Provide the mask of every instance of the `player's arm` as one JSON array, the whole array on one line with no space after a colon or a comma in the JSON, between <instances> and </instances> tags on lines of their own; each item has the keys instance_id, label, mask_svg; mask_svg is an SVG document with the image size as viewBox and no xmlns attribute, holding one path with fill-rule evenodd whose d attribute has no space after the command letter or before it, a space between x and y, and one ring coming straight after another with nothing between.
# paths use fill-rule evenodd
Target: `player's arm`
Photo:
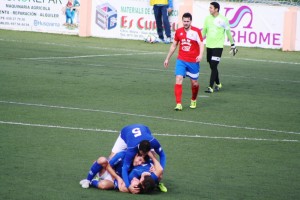
<instances>
[{"instance_id":1,"label":"player's arm","mask_svg":"<svg viewBox=\"0 0 300 200\"><path fill-rule=\"evenodd\" d=\"M168 8L174 9L173 8L173 0L168 0Z\"/></svg>"},{"instance_id":2,"label":"player's arm","mask_svg":"<svg viewBox=\"0 0 300 200\"><path fill-rule=\"evenodd\" d=\"M110 173L112 177L116 179L118 182L119 191L122 192L129 192L129 191L125 185L124 181L123 180L120 176L116 174L115 170L112 168L110 164L108 164L106 168L106 170Z\"/></svg>"},{"instance_id":3,"label":"player's arm","mask_svg":"<svg viewBox=\"0 0 300 200\"><path fill-rule=\"evenodd\" d=\"M238 51L238 50L235 45L234 41L232 37L231 31L229 28L227 31L226 29L226 34L231 44L231 48L229 53L233 55L234 57Z\"/></svg>"},{"instance_id":4,"label":"player's arm","mask_svg":"<svg viewBox=\"0 0 300 200\"><path fill-rule=\"evenodd\" d=\"M159 156L160 158L160 163L163 169L165 168L166 162L166 156L163 149L160 144L156 139L153 139L151 142L151 146Z\"/></svg>"},{"instance_id":5,"label":"player's arm","mask_svg":"<svg viewBox=\"0 0 300 200\"><path fill-rule=\"evenodd\" d=\"M178 41L174 40L170 47L168 54L164 62L164 67L167 68L168 68L169 62L169 61L171 57L175 51L177 47Z\"/></svg>"},{"instance_id":6,"label":"player's arm","mask_svg":"<svg viewBox=\"0 0 300 200\"><path fill-rule=\"evenodd\" d=\"M153 162L153 163L155 170L153 172L157 177L161 177L163 173L163 168L160 163L156 158L152 152L150 152L152 151L148 152L148 155Z\"/></svg>"},{"instance_id":7,"label":"player's arm","mask_svg":"<svg viewBox=\"0 0 300 200\"><path fill-rule=\"evenodd\" d=\"M122 168L122 176L124 181L127 188L130 186L129 180L128 173L129 170L134 157L136 153L135 151L131 150L128 149L125 156Z\"/></svg>"},{"instance_id":8,"label":"player's arm","mask_svg":"<svg viewBox=\"0 0 300 200\"><path fill-rule=\"evenodd\" d=\"M173 0L168 0L168 10L167 8L168 14L171 14L173 10Z\"/></svg>"},{"instance_id":9,"label":"player's arm","mask_svg":"<svg viewBox=\"0 0 300 200\"><path fill-rule=\"evenodd\" d=\"M199 47L200 51L199 56L197 56L196 61L197 62L201 62L203 57L204 50L204 46L203 39L201 31L198 32L199 37L197 42L198 42Z\"/></svg>"},{"instance_id":10,"label":"player's arm","mask_svg":"<svg viewBox=\"0 0 300 200\"><path fill-rule=\"evenodd\" d=\"M234 41L232 36L230 28L226 30L226 34L232 46L233 44L234 46Z\"/></svg>"},{"instance_id":11,"label":"player's arm","mask_svg":"<svg viewBox=\"0 0 300 200\"><path fill-rule=\"evenodd\" d=\"M238 50L235 45L232 35L230 28L230 25L227 19L226 19L225 23L226 23L225 31L228 39L229 39L231 46L230 52L229 53L233 55L234 57L235 55L238 51Z\"/></svg>"},{"instance_id":12,"label":"player's arm","mask_svg":"<svg viewBox=\"0 0 300 200\"><path fill-rule=\"evenodd\" d=\"M201 32L203 38L205 38L207 33L207 20L205 19L204 25Z\"/></svg>"}]
</instances>

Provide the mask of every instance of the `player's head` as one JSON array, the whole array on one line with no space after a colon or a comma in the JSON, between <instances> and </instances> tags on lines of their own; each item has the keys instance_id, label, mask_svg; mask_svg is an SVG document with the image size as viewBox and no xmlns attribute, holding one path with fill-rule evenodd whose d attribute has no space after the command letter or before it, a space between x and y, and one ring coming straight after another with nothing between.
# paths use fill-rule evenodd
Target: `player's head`
<instances>
[{"instance_id":1,"label":"player's head","mask_svg":"<svg viewBox=\"0 0 300 200\"><path fill-rule=\"evenodd\" d=\"M139 153L135 155L137 156L134 157L133 163L133 166L137 166L142 164L145 163L145 158L141 155Z\"/></svg>"},{"instance_id":2,"label":"player's head","mask_svg":"<svg viewBox=\"0 0 300 200\"><path fill-rule=\"evenodd\" d=\"M210 5L209 9L210 13L210 14L215 15L213 14L219 13L220 7L219 3L215 2L211 2Z\"/></svg>"},{"instance_id":3,"label":"player's head","mask_svg":"<svg viewBox=\"0 0 300 200\"><path fill-rule=\"evenodd\" d=\"M183 26L185 29L189 29L191 25L192 21L192 15L189 13L184 13L182 17Z\"/></svg>"},{"instance_id":4,"label":"player's head","mask_svg":"<svg viewBox=\"0 0 300 200\"><path fill-rule=\"evenodd\" d=\"M140 188L140 193L148 194L152 192L153 192L153 189L154 191L156 185L154 180L153 179L150 175L147 175L143 176L143 181L141 177L139 185L138 187Z\"/></svg>"},{"instance_id":5,"label":"player's head","mask_svg":"<svg viewBox=\"0 0 300 200\"><path fill-rule=\"evenodd\" d=\"M143 140L143 142L142 140L138 146L139 154L143 156L147 155L151 148L150 142L147 140Z\"/></svg>"},{"instance_id":6,"label":"player's head","mask_svg":"<svg viewBox=\"0 0 300 200\"><path fill-rule=\"evenodd\" d=\"M135 188L139 188L140 189L140 193L139 191L140 194L142 188L141 188L140 184L140 180L137 178L135 177L131 180L130 185L131 186L133 186Z\"/></svg>"}]
</instances>

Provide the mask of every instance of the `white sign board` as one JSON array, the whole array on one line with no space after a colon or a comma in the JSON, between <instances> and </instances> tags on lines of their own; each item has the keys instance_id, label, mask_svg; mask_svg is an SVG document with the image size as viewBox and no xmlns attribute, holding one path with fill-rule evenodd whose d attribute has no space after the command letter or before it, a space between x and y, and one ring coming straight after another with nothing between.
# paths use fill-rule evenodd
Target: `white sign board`
<instances>
[{"instance_id":1,"label":"white sign board","mask_svg":"<svg viewBox=\"0 0 300 200\"><path fill-rule=\"evenodd\" d=\"M78 23L79 25L78 9L76 9L77 4L71 9L66 9L66 6L69 0L1 0L0 5L0 28L3 29L16 30L27 31L46 32L55 33L78 34ZM71 2L73 5L75 1L72 0Z\"/></svg>"}]
</instances>

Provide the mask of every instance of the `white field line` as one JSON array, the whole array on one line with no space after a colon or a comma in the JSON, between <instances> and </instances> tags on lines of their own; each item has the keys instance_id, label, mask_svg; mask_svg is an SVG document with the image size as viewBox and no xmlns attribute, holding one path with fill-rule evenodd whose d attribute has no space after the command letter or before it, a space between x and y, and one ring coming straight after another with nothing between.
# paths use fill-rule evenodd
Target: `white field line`
<instances>
[{"instance_id":1,"label":"white field line","mask_svg":"<svg viewBox=\"0 0 300 200\"><path fill-rule=\"evenodd\" d=\"M135 52L135 53L116 54L109 54L91 55L74 56L58 57L43 57L25 58L20 58L18 59L25 60L41 60L64 59L72 59L85 58L100 57L104 57L121 56L129 56L144 55L163 54L159 52L138 52L140 53Z\"/></svg>"},{"instance_id":2,"label":"white field line","mask_svg":"<svg viewBox=\"0 0 300 200\"><path fill-rule=\"evenodd\" d=\"M220 124L207 122L195 121L187 120L172 118L155 116L141 115L143 114L126 113L120 112L110 111L95 109L78 108L74 107L59 106L51 105L40 104L26 103L21 102L5 101L0 101L0 103L6 104L10 104L28 106L43 107L47 108L62 109L75 110L93 112L98 112L114 114L120 115L124 115L138 117L148 118L164 120L171 121L183 122L187 123L200 124L211 126L214 126L228 128L241 129L253 131L258 131L275 133L280 134L278 133L287 134L291 134L300 135L300 132L287 131L283 130L277 130L261 128L250 127L233 125Z\"/></svg>"},{"instance_id":3,"label":"white field line","mask_svg":"<svg viewBox=\"0 0 300 200\"><path fill-rule=\"evenodd\" d=\"M42 42L28 42L20 40L16 40L6 39L0 38L0 41L11 42L21 43L32 44L44 45L55 46L70 47L79 49L78 48L96 49L101 50L119 51L132 52L150 52L148 51L144 51L133 49L114 48L109 47L95 46L91 46L77 45L73 45L60 43Z\"/></svg>"},{"instance_id":4,"label":"white field line","mask_svg":"<svg viewBox=\"0 0 300 200\"><path fill-rule=\"evenodd\" d=\"M300 83L300 79L299 81L295 80L287 80L277 79L263 78L245 76L231 75L222 74L222 76L232 77L239 78L255 79L259 80L274 81L284 82L295 83ZM122 69L140 70L149 71L169 72L171 72L173 73L173 71L165 69L164 70L162 66L162 69L148 68L132 67L131 65L130 67L122 66ZM40 61L41 60L44 62L55 62L58 60L52 59L30 59L32 60L36 60ZM100 67L106 67L106 65L96 64L90 64L86 63L85 65L87 66ZM59 63L66 64L70 64L70 62L61 62ZM200 75L206 74L210 74L208 73L206 73L200 72ZM108 67L112 67L114 66L110 66Z\"/></svg>"},{"instance_id":5,"label":"white field line","mask_svg":"<svg viewBox=\"0 0 300 200\"><path fill-rule=\"evenodd\" d=\"M272 60L256 59L247 58L229 57L223 57L226 59L232 59L232 58L234 59L246 61L261 62L275 63L280 64L287 64L296 65L300 65L300 63L296 62L279 61Z\"/></svg>"},{"instance_id":6,"label":"white field line","mask_svg":"<svg viewBox=\"0 0 300 200\"><path fill-rule=\"evenodd\" d=\"M299 140L279 139L275 139L257 138L237 137L228 137L212 136L194 135L174 134L165 134L153 133L153 135L163 136L168 137L175 137L194 138L202 138L209 139L238 140L260 141L282 142L299 142ZM25 126L35 127L52 128L62 129L73 130L88 131L97 132L113 133L117 133L120 132L115 130L99 129L87 128L73 127L69 127L53 125L37 124L24 123L20 122L0 121L0 124L2 124L16 125Z\"/></svg>"},{"instance_id":7,"label":"white field line","mask_svg":"<svg viewBox=\"0 0 300 200\"><path fill-rule=\"evenodd\" d=\"M90 48L104 50L113 50L117 51L134 52L141 53L141 52L153 54L153 52L136 50L130 49L114 48L100 47L76 45L71 45L59 43L40 42L33 43L31 42L26 42L19 40L12 40L1 38L0 37L0 41L11 42L27 43L32 44L48 45L57 46L61 46L79 48ZM279 61L273 60L255 59L248 58L232 57L223 57L221 58L228 59L236 59L246 61L261 62L274 63L281 64L300 65L300 63L299 62L295 62ZM167 54L167 52L157 52L155 53L162 54ZM122 55L121 53L120 55Z\"/></svg>"}]
</instances>

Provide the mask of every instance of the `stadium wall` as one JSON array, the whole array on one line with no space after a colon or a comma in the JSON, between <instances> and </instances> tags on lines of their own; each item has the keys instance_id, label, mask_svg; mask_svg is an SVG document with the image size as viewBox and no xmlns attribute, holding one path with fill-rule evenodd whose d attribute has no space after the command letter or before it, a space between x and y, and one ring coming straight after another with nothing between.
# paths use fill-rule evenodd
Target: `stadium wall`
<instances>
[{"instance_id":1,"label":"stadium wall","mask_svg":"<svg viewBox=\"0 0 300 200\"><path fill-rule=\"evenodd\" d=\"M152 8L149 4L149 0L128 0L124 1L116 0L78 0L81 4L73 8L71 13L66 14L66 5L69 0L1 0L0 5L0 29L68 34L78 35L83 37L88 36L112 38L142 40L149 34L156 35L156 26ZM227 2L220 2L221 8L220 12L228 18L231 24L232 33L237 45L240 46L282 49L286 51L300 51L300 11L299 7L289 7ZM177 28L181 26L181 17L184 12L188 11L193 14L193 25L202 29L205 17L209 14L208 8L209 6L209 1L183 0L173 0L174 6L174 12L169 16L171 29L173 33Z\"/></svg>"}]
</instances>

